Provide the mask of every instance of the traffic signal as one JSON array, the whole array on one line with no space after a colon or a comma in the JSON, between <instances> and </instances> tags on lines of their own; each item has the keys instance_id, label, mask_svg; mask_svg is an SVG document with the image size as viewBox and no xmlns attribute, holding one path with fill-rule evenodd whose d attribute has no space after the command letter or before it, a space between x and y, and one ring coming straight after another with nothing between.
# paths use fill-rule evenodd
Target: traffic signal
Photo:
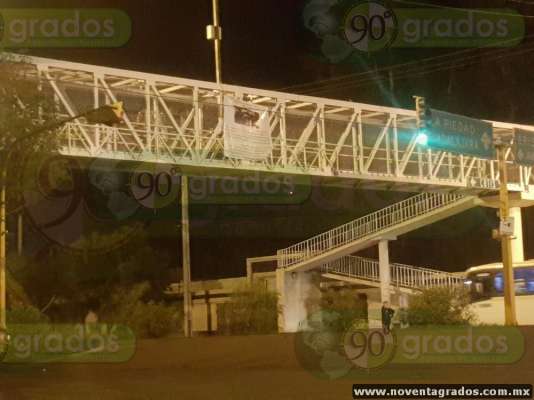
<instances>
[{"instance_id":1,"label":"traffic signal","mask_svg":"<svg viewBox=\"0 0 534 400\"><path fill-rule=\"evenodd\" d=\"M416 116L417 132L417 136L416 140L418 144L422 145L426 145L428 141L428 134L430 114L430 109L426 105L425 98L418 96L414 96L416 105Z\"/></svg>"},{"instance_id":2,"label":"traffic signal","mask_svg":"<svg viewBox=\"0 0 534 400\"><path fill-rule=\"evenodd\" d=\"M118 124L122 122L124 118L124 113L123 102L119 101L112 104L107 104L96 109L90 111L85 114L84 115L89 123L101 123L106 125L111 126Z\"/></svg>"},{"instance_id":3,"label":"traffic signal","mask_svg":"<svg viewBox=\"0 0 534 400\"><path fill-rule=\"evenodd\" d=\"M123 104L122 100L111 105L110 104L110 108L112 113L112 124L117 123L119 123L123 121L125 112L124 111Z\"/></svg>"}]
</instances>

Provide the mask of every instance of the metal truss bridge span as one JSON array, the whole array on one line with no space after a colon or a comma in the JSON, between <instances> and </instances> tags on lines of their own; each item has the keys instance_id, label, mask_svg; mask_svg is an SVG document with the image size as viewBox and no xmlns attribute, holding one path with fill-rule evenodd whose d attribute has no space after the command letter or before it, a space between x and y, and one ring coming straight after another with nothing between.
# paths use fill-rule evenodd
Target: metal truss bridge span
<instances>
[{"instance_id":1,"label":"metal truss bridge span","mask_svg":"<svg viewBox=\"0 0 534 400\"><path fill-rule=\"evenodd\" d=\"M196 169L222 169L223 173L233 170L343 178L354 181L356 186L364 188L412 191L456 190L468 193L492 192L498 188L499 175L496 161L425 148L417 143L416 114L410 110L299 95L181 78L42 58L12 56L25 62L24 75L34 80L55 99L60 113L65 116L73 116L82 111L119 100L124 102L126 112L125 121L120 127L108 127L86 123L83 119L64 125L61 154L78 157L88 157L179 165ZM224 157L222 96L234 96L250 103L251 107L262 106L270 109L270 127L274 149L269 157L259 163ZM509 151L510 191L528 192L532 183L532 168L516 165ZM534 129L528 126L492 121L494 133L506 133L515 128Z\"/></svg>"}]
</instances>

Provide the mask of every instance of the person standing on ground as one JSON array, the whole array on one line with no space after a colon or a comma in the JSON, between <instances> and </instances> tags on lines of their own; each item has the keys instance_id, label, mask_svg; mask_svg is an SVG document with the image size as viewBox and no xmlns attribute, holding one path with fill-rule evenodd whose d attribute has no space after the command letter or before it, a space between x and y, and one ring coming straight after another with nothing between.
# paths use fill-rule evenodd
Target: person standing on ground
<instances>
[{"instance_id":1,"label":"person standing on ground","mask_svg":"<svg viewBox=\"0 0 534 400\"><path fill-rule=\"evenodd\" d=\"M392 319L395 312L392 308L390 308L389 302L385 301L383 304L381 311L382 317L382 321L383 333L387 335L391 332L390 328Z\"/></svg>"}]
</instances>

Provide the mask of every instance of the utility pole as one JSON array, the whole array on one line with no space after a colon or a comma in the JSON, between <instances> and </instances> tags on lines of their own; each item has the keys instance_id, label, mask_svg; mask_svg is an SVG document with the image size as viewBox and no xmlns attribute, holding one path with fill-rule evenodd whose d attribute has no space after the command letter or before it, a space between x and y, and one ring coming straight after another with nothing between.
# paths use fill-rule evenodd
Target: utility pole
<instances>
[{"instance_id":1,"label":"utility pole","mask_svg":"<svg viewBox=\"0 0 534 400\"><path fill-rule=\"evenodd\" d=\"M187 175L182 175L181 182L181 191L182 235L183 286L184 318L184 333L185 337L192 337L192 305L191 282L190 247L189 222L189 188ZM219 7L218 0L212 0L213 16L213 25L206 26L206 36L208 40L213 40L214 44L215 64L215 76L217 85L222 83L221 74L221 50L222 30L219 24ZM221 118L221 107L219 107L219 118ZM222 106L222 93L219 100Z\"/></svg>"},{"instance_id":2,"label":"utility pole","mask_svg":"<svg viewBox=\"0 0 534 400\"><path fill-rule=\"evenodd\" d=\"M219 0L212 0L213 18L213 25L208 25L206 31L207 35L207 39L214 42L215 73L216 81L217 85L222 83L222 66L221 49L222 33L222 29L220 25L219 12Z\"/></svg>"},{"instance_id":3,"label":"utility pole","mask_svg":"<svg viewBox=\"0 0 534 400\"><path fill-rule=\"evenodd\" d=\"M23 250L24 230L23 215L22 211L17 214L17 253L20 257L22 254Z\"/></svg>"},{"instance_id":4,"label":"utility pole","mask_svg":"<svg viewBox=\"0 0 534 400\"><path fill-rule=\"evenodd\" d=\"M504 289L505 321L505 325L512 326L517 325L515 298L515 283L513 267L511 237L512 233L503 231L503 227L509 222L509 206L508 185L506 159L506 152L509 147L507 143L500 141L496 143L496 148L499 166L500 182L499 200L500 206L500 224L498 236L501 242L502 261L503 267Z\"/></svg>"},{"instance_id":5,"label":"utility pole","mask_svg":"<svg viewBox=\"0 0 534 400\"><path fill-rule=\"evenodd\" d=\"M1 168L0 185L0 260L0 354L5 351L7 344L8 336L7 332L6 315L7 304L6 303L7 292L6 283L6 238L7 234L6 225L6 203L7 169L4 167Z\"/></svg>"},{"instance_id":6,"label":"utility pole","mask_svg":"<svg viewBox=\"0 0 534 400\"><path fill-rule=\"evenodd\" d=\"M182 175L181 180L181 208L182 230L182 262L183 276L184 328L184 337L192 337L192 305L191 282L190 242L189 227L189 184L187 175Z\"/></svg>"},{"instance_id":7,"label":"utility pole","mask_svg":"<svg viewBox=\"0 0 534 400\"><path fill-rule=\"evenodd\" d=\"M192 337L192 304L191 281L190 244L189 221L189 191L188 176L184 174L181 178L181 194L182 234L182 258L183 280L184 325L184 337ZM221 84L221 47L222 31L219 22L219 7L218 0L212 0L213 16L213 25L207 25L206 30L207 40L214 40L215 69L216 83ZM222 96L220 96L220 101L222 105Z\"/></svg>"}]
</instances>

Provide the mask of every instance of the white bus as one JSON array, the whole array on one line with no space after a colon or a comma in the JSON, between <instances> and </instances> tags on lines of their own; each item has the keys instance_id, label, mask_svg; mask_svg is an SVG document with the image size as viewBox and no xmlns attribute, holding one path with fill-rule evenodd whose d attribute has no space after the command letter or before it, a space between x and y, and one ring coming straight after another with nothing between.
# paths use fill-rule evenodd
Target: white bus
<instances>
[{"instance_id":1,"label":"white bus","mask_svg":"<svg viewBox=\"0 0 534 400\"><path fill-rule=\"evenodd\" d=\"M466 272L466 278L465 283L469 289L471 297L471 308L477 318L478 323L504 325L504 289L503 270L502 263L493 263L470 268ZM534 325L534 260L530 260L518 263L514 263L514 274L516 298L516 314L519 325Z\"/></svg>"}]
</instances>

